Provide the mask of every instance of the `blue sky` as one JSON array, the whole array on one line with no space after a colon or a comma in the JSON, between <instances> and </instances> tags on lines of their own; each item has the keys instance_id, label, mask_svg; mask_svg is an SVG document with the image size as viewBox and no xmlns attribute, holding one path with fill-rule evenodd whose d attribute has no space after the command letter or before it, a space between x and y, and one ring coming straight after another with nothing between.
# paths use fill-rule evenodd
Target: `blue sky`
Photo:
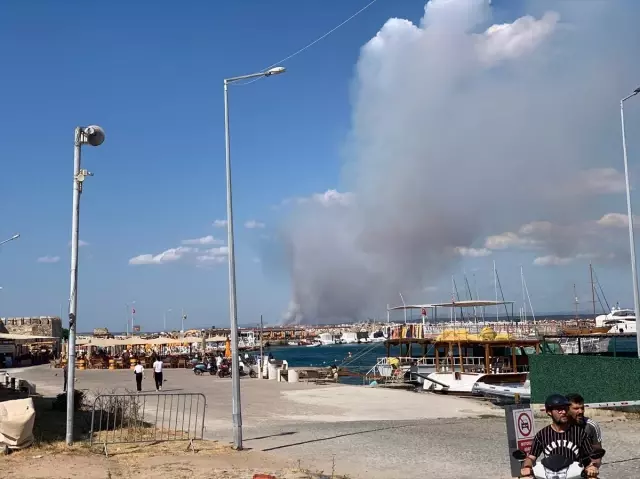
<instances>
[{"instance_id":1,"label":"blue sky","mask_svg":"<svg viewBox=\"0 0 640 479\"><path fill-rule=\"evenodd\" d=\"M56 315L66 310L69 286L69 249L71 213L72 142L74 126L96 123L105 128L108 137L102 147L83 149L83 166L96 174L86 181L81 208L81 240L78 314L80 331L103 325L117 331L125 328L125 304L136 300L136 317L143 330L159 329L164 311L170 308L169 326L178 327L181 307L188 313L187 327L228 325L227 263L198 268L195 260L139 265L128 262L139 255L157 255L188 240L210 236L225 241L226 229L215 227L214 221L225 217L224 152L222 78L258 71L299 49L364 6L367 1L321 1L152 2L104 2L93 9L85 2L14 1L3 2L0 17L0 55L3 75L0 80L0 156L3 166L0 240L19 232L22 238L0 247L0 316ZM292 295L288 268L272 258L278 249L268 246L287 213L277 206L287 199L305 197L331 189L344 191L350 187L341 171L353 116L354 76L361 49L392 16L419 22L424 13L424 0L380 1L317 45L287 62L287 74L231 89L231 112L239 314L241 324L256 324L262 312L267 322L278 322ZM467 258L409 295L412 301L447 301L451 273L457 273L460 289L462 269L477 270L479 289L489 296L492 261L496 258L506 295L520 295L519 264L525 264L528 286L540 310L571 310L573 282L588 299L588 262L574 262L552 272L531 266L531 252ZM630 305L630 275L624 265L598 265L599 277L612 298ZM527 10L523 5L495 2L492 23L512 21ZM599 212L624 212L624 196L616 195ZM615 122L604 146L618 149ZM613 158L609 166L618 167L619 150L611 150ZM483 237L471 246L481 248Z\"/></svg>"}]
</instances>

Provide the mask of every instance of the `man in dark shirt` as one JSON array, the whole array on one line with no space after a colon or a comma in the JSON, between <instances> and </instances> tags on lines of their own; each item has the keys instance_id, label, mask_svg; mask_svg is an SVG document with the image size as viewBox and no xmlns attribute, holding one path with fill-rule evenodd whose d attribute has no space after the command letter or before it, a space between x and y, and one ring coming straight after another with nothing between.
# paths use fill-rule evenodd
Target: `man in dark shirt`
<instances>
[{"instance_id":1,"label":"man in dark shirt","mask_svg":"<svg viewBox=\"0 0 640 479\"><path fill-rule=\"evenodd\" d=\"M543 453L547 456L552 455L560 455L574 461L579 461L588 457L593 451L591 441L583 429L569 422L568 412L569 402L564 396L555 394L548 397L545 403L545 409L548 416L552 419L552 423L542 429L535 435L531 449L523 464L520 476L527 477L532 475L532 467L537 458ZM598 468L590 464L585 470L587 477L597 477Z\"/></svg>"},{"instance_id":2,"label":"man in dark shirt","mask_svg":"<svg viewBox=\"0 0 640 479\"><path fill-rule=\"evenodd\" d=\"M602 449L602 432L598 423L592 419L584 416L585 408L585 403L584 398L579 394L573 393L566 396L566 397L570 404L568 414L570 423L572 423L583 429L589 438L592 444L594 450ZM599 459L594 460L594 464L599 467L601 460Z\"/></svg>"}]
</instances>

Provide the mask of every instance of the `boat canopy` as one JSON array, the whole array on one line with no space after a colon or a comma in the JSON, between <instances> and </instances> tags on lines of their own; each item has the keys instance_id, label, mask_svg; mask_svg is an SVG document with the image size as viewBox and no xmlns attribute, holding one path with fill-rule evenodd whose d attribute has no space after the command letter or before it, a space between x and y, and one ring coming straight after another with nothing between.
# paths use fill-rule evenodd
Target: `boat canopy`
<instances>
[{"instance_id":1,"label":"boat canopy","mask_svg":"<svg viewBox=\"0 0 640 479\"><path fill-rule=\"evenodd\" d=\"M415 309L447 307L459 308L480 307L507 305L511 305L515 303L514 301L504 301L482 300L462 300L460 301L456 301L444 303L419 304L417 305L407 305L395 306L388 309L388 311L410 309Z\"/></svg>"},{"instance_id":2,"label":"boat canopy","mask_svg":"<svg viewBox=\"0 0 640 479\"><path fill-rule=\"evenodd\" d=\"M388 308L388 311L398 310L411 309L415 309L432 308L436 307L436 305L430 304L419 304L417 305L405 305Z\"/></svg>"}]
</instances>

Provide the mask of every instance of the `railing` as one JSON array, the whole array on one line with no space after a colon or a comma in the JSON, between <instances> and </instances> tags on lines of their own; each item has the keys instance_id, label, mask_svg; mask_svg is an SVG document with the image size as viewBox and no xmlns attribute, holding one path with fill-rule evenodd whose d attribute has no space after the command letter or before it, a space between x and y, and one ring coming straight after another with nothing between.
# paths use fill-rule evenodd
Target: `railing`
<instances>
[{"instance_id":1,"label":"railing","mask_svg":"<svg viewBox=\"0 0 640 479\"><path fill-rule=\"evenodd\" d=\"M419 358L407 357L388 357L378 358L376 364L366 373L366 377L373 375L389 378L397 375L396 371L407 371L411 365L415 364L421 366L433 367L434 371L443 372L461 371L463 368L467 371L484 372L486 368L484 356L464 356L461 358L458 356L446 356L444 357L439 357L437 361L435 357L423 357ZM511 358L505 357L498 363L491 364L489 368L491 373L498 373L513 370ZM516 371L523 372L528 371L528 365L516 365Z\"/></svg>"},{"instance_id":2,"label":"railing","mask_svg":"<svg viewBox=\"0 0 640 479\"><path fill-rule=\"evenodd\" d=\"M156 442L161 441L189 441L188 448L194 449L193 441L203 439L206 408L206 397L201 393L161 393L131 394L102 394L97 396L93 402L89 440L89 445L100 444L103 448L103 452L108 455L107 446L111 444Z\"/></svg>"}]
</instances>

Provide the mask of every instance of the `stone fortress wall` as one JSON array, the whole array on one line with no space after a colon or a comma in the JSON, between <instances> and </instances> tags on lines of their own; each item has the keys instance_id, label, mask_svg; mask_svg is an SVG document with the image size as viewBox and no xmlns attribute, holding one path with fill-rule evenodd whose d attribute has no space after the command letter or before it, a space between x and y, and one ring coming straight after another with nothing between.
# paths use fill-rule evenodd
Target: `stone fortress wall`
<instances>
[{"instance_id":1,"label":"stone fortress wall","mask_svg":"<svg viewBox=\"0 0 640 479\"><path fill-rule=\"evenodd\" d=\"M25 335L32 335L62 338L62 322L59 316L40 316L38 317L4 317L0 318L0 332Z\"/></svg>"}]
</instances>

